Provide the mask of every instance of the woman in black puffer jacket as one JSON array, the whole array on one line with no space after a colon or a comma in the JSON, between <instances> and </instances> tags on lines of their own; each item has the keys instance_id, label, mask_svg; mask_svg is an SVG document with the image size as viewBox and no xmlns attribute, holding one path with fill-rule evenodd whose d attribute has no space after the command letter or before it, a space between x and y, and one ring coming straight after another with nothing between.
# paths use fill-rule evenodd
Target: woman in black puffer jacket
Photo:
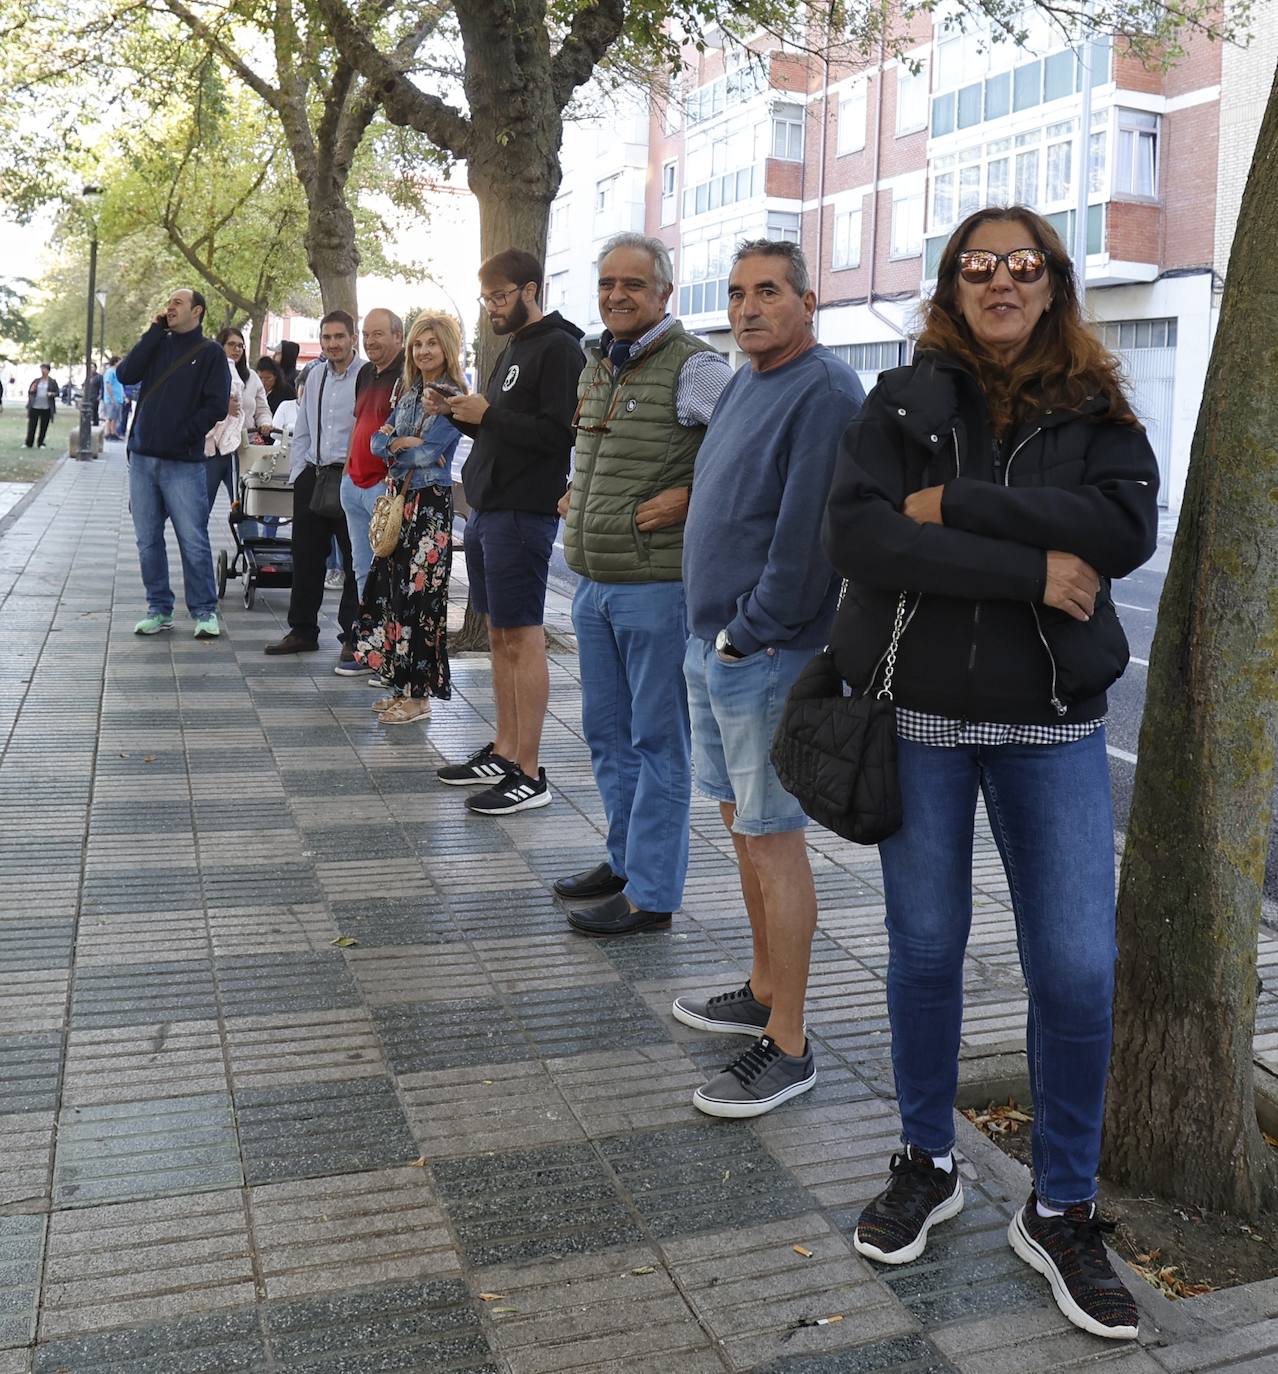
<instances>
[{"instance_id":1,"label":"woman in black puffer jacket","mask_svg":"<svg viewBox=\"0 0 1278 1374\"><path fill-rule=\"evenodd\" d=\"M1052 227L1030 209L981 210L958 227L943 253L913 365L886 373L845 437L824 528L826 553L850 582L832 636L836 662L848 683L878 686L901 594L905 617L894 666L903 826L880 846L889 933L888 1002L904 1151L893 1158L888 1188L865 1209L853 1238L858 1251L880 1262L903 1263L922 1254L930 1226L962 1209L962 1190L952 1156L965 949L971 922L973 821L980 793L1007 872L1029 998L1028 1056L1034 1107L1034 1191L1008 1229L1013 1250L1047 1278L1065 1316L1098 1336L1134 1338L1137 1309L1106 1259L1094 1199L1110 1041L1114 956L1114 838L1104 731L1105 691L1127 665L1127 645L1110 596L1110 582L1143 564L1156 547L1158 471L1150 445L1123 394L1116 362L1082 322L1070 259Z\"/></svg>"}]
</instances>

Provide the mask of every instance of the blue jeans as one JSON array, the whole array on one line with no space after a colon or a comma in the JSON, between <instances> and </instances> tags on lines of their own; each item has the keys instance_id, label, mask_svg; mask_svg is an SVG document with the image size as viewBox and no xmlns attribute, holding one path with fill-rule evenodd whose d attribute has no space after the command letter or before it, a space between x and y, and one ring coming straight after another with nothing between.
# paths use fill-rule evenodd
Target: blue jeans
<instances>
[{"instance_id":1,"label":"blue jeans","mask_svg":"<svg viewBox=\"0 0 1278 1374\"><path fill-rule=\"evenodd\" d=\"M217 592L208 531L209 504L204 463L158 458L134 451L129 454L129 482L130 504L149 613L171 616L176 602L171 588L164 527L166 518L171 522L177 539L183 571L185 602L190 615L197 620L210 616L217 610Z\"/></svg>"},{"instance_id":2,"label":"blue jeans","mask_svg":"<svg viewBox=\"0 0 1278 1374\"><path fill-rule=\"evenodd\" d=\"M373 553L369 537L369 525L375 500L386 491L385 483L380 481L371 487L360 487L347 473L341 479L341 502L347 521L357 593L362 600L364 588L373 560Z\"/></svg>"},{"instance_id":3,"label":"blue jeans","mask_svg":"<svg viewBox=\"0 0 1278 1374\"><path fill-rule=\"evenodd\" d=\"M692 728L694 773L697 789L703 796L734 806L733 832L745 835L760 835L804 829L809 821L796 799L783 789L770 760L771 745L790 687L813 655L812 651L767 646L739 660L728 662L719 657L712 642L693 636L688 639L684 668Z\"/></svg>"},{"instance_id":4,"label":"blue jeans","mask_svg":"<svg viewBox=\"0 0 1278 1374\"><path fill-rule=\"evenodd\" d=\"M226 454L219 454L205 460L205 475L208 498L208 509L210 517L216 501L219 486L225 486L228 494L228 500L232 502L236 499L235 486L235 471L237 460L237 450Z\"/></svg>"},{"instance_id":5,"label":"blue jeans","mask_svg":"<svg viewBox=\"0 0 1278 1374\"><path fill-rule=\"evenodd\" d=\"M689 719L682 665L687 629L683 583L606 584L582 577L574 594L573 621L579 644L583 728L608 822L608 856L612 870L627 877L626 896L642 911L673 911L680 907L688 863L691 780Z\"/></svg>"},{"instance_id":6,"label":"blue jeans","mask_svg":"<svg viewBox=\"0 0 1278 1374\"><path fill-rule=\"evenodd\" d=\"M972 914L973 827L978 788L984 797L990 824L1008 877L1021 964L1029 992L1027 1055L1034 1107L1033 1150L1035 1187L1044 1203L1061 1208L1094 1198L1111 1034L1115 947L1114 836L1104 729L1068 744L936 747L898 740L898 764L904 816L903 828L879 845L885 890L889 944L887 991L895 1077L904 1141L932 1154L951 1149L963 1004L963 967Z\"/></svg>"}]
</instances>

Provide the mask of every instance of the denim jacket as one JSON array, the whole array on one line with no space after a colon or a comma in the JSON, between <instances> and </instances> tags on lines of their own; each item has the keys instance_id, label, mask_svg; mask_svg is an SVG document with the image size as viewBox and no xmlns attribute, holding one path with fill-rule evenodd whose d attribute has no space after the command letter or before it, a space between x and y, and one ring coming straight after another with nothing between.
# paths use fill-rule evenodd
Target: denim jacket
<instances>
[{"instance_id":1,"label":"denim jacket","mask_svg":"<svg viewBox=\"0 0 1278 1374\"><path fill-rule=\"evenodd\" d=\"M409 392L401 397L386 425L373 433L370 442L371 454L388 462L390 476L398 483L411 474L409 490L418 490L426 486L451 487L451 461L462 435L446 416L436 415L428 419L421 433L422 444L401 449L391 456L390 443L393 437L416 436L423 417L421 385L419 381Z\"/></svg>"}]
</instances>

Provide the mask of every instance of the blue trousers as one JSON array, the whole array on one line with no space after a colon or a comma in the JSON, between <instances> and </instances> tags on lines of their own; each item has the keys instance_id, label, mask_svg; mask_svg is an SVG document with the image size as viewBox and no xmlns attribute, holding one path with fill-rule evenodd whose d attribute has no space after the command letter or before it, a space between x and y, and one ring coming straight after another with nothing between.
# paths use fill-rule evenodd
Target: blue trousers
<instances>
[{"instance_id":1,"label":"blue trousers","mask_svg":"<svg viewBox=\"0 0 1278 1374\"><path fill-rule=\"evenodd\" d=\"M347 521L357 593L362 598L365 586L373 561L373 553L369 537L369 525L374 505L378 497L386 492L385 482L379 482L371 487L359 487L348 474L343 476L341 483L341 502Z\"/></svg>"},{"instance_id":2,"label":"blue trousers","mask_svg":"<svg viewBox=\"0 0 1278 1374\"><path fill-rule=\"evenodd\" d=\"M176 602L169 580L169 567L165 539L165 520L172 522L182 564L186 607L194 620L204 619L216 611L218 602L212 555L208 533L209 502L204 461L189 462L154 457L134 451L129 454L129 482L130 504L149 613L171 616Z\"/></svg>"},{"instance_id":3,"label":"blue trousers","mask_svg":"<svg viewBox=\"0 0 1278 1374\"><path fill-rule=\"evenodd\" d=\"M688 863L691 780L689 715L682 666L687 637L683 583L608 584L582 577L574 595L573 620L579 644L583 728L608 822L608 859L613 871L628 878L625 895L641 910L674 911L681 904Z\"/></svg>"},{"instance_id":4,"label":"blue trousers","mask_svg":"<svg viewBox=\"0 0 1278 1374\"><path fill-rule=\"evenodd\" d=\"M1094 1198L1110 1047L1115 947L1114 834L1104 729L1068 744L936 747L899 740L898 761L904 818L903 828L879 846L885 888L889 945L887 992L894 1068L904 1142L934 1154L951 1148L963 1004L963 964L972 916L972 863L974 816L978 791L984 796L990 825L1008 877L1021 964L1029 992L1027 1054L1035 1114L1032 1139L1035 1186L1043 1203L1062 1208Z\"/></svg>"}]
</instances>

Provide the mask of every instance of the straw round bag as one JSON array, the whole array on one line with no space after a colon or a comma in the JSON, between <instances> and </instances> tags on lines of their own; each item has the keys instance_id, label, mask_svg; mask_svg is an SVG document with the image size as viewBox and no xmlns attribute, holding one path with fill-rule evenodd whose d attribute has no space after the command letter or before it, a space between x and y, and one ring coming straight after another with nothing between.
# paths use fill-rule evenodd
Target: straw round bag
<instances>
[{"instance_id":1,"label":"straw round bag","mask_svg":"<svg viewBox=\"0 0 1278 1374\"><path fill-rule=\"evenodd\" d=\"M388 557L396 548L402 531L404 503L410 479L406 477L397 489L391 478L387 478L387 490L378 497L374 503L369 525L369 538L374 556L378 558Z\"/></svg>"}]
</instances>

